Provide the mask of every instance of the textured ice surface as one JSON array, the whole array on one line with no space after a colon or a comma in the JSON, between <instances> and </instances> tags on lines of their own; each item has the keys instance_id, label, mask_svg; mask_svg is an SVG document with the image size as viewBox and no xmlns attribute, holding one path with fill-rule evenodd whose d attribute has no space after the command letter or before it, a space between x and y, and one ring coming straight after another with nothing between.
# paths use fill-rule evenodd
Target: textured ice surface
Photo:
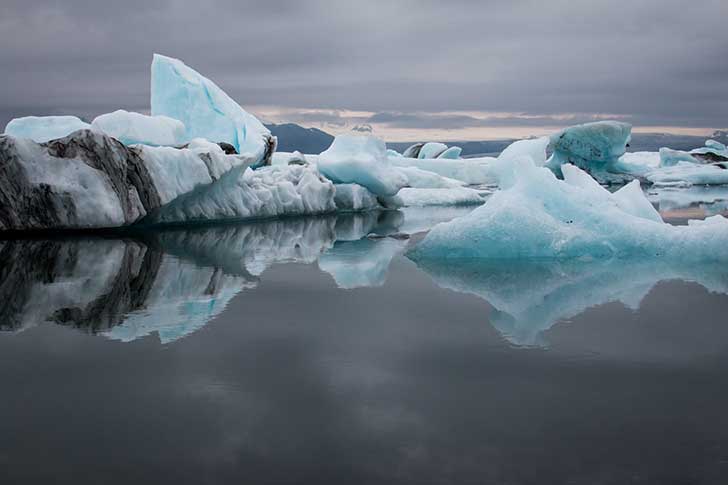
<instances>
[{"instance_id":1,"label":"textured ice surface","mask_svg":"<svg viewBox=\"0 0 728 485\"><path fill-rule=\"evenodd\" d=\"M257 160L262 159L267 149L270 132L258 119L248 113L213 82L198 73L179 60L155 54L152 64L151 99L151 115L164 115L181 121L186 126L186 138L191 139L201 137L213 142L227 142L234 146L240 154L246 154Z\"/></svg>"},{"instance_id":2,"label":"textured ice surface","mask_svg":"<svg viewBox=\"0 0 728 485\"><path fill-rule=\"evenodd\" d=\"M181 145L186 142L185 126L181 121L164 116L149 116L134 112L128 112L124 110L118 110L111 113L100 115L93 120L91 126L93 130L102 132L118 140L127 145L138 144L157 146L168 146Z\"/></svg>"},{"instance_id":3,"label":"textured ice surface","mask_svg":"<svg viewBox=\"0 0 728 485\"><path fill-rule=\"evenodd\" d=\"M700 208L708 215L714 215L725 210L728 199L728 186L721 186L698 186L688 187L654 186L650 188L647 195L649 200L657 205L660 211L665 212L696 207Z\"/></svg>"},{"instance_id":4,"label":"textured ice surface","mask_svg":"<svg viewBox=\"0 0 728 485\"><path fill-rule=\"evenodd\" d=\"M215 183L188 194L163 207L150 222L168 222L260 218L266 218L295 215L313 215L335 211L336 207L334 199L335 191L334 185L320 175L314 166L291 165L287 166L264 167L256 170L237 168L228 172ZM183 183L180 179L175 184Z\"/></svg>"},{"instance_id":5,"label":"textured ice surface","mask_svg":"<svg viewBox=\"0 0 728 485\"><path fill-rule=\"evenodd\" d=\"M335 184L335 204L338 211L363 211L382 208L376 196L364 187L357 184Z\"/></svg>"},{"instance_id":6,"label":"textured ice surface","mask_svg":"<svg viewBox=\"0 0 728 485\"><path fill-rule=\"evenodd\" d=\"M28 138L36 142L40 143L55 139L62 138L77 130L90 128L89 124L84 122L75 116L29 116L11 120L5 128L5 134L20 138Z\"/></svg>"},{"instance_id":7,"label":"textured ice surface","mask_svg":"<svg viewBox=\"0 0 728 485\"><path fill-rule=\"evenodd\" d=\"M704 164L698 164L687 162L678 162L676 165L649 171L645 174L645 178L654 184L664 186L671 185L675 186L708 185L717 185L728 184L728 170L718 165Z\"/></svg>"},{"instance_id":8,"label":"textured ice surface","mask_svg":"<svg viewBox=\"0 0 728 485\"><path fill-rule=\"evenodd\" d=\"M728 148L724 144L717 141L715 140L709 139L705 141L705 146L719 151L724 151Z\"/></svg>"},{"instance_id":9,"label":"textured ice surface","mask_svg":"<svg viewBox=\"0 0 728 485\"><path fill-rule=\"evenodd\" d=\"M444 151L448 149L448 146L442 143L438 142L429 142L424 144L420 150L417 158L422 159L431 159L438 158Z\"/></svg>"},{"instance_id":10,"label":"textured ice surface","mask_svg":"<svg viewBox=\"0 0 728 485\"><path fill-rule=\"evenodd\" d=\"M721 266L711 263L682 262L677 260L637 259L610 259L586 261L570 260L565 261L551 260L503 261L488 260L456 262L439 260L417 261L418 266L430 275L439 286L456 291L475 295L485 300L495 308L488 315L489 322L511 342L518 345L535 346L548 346L548 331L556 322L567 320L592 307L612 302L619 302L629 309L636 310L655 284L661 281L677 279L696 282L712 292L728 293L728 278Z\"/></svg>"},{"instance_id":11,"label":"textured ice surface","mask_svg":"<svg viewBox=\"0 0 728 485\"><path fill-rule=\"evenodd\" d=\"M551 137L551 146L554 151L555 159L563 163L571 163L578 166L584 163L605 163L614 161L623 155L626 151L626 147L631 139L631 124L614 121L599 121L570 127L556 134Z\"/></svg>"},{"instance_id":12,"label":"textured ice surface","mask_svg":"<svg viewBox=\"0 0 728 485\"><path fill-rule=\"evenodd\" d=\"M461 181L468 185L483 184L491 184L497 182L491 166L496 159L489 157L453 160L451 159L420 159L404 157L389 157L390 162L399 167L413 167L430 172L432 172L444 177Z\"/></svg>"},{"instance_id":13,"label":"textured ice surface","mask_svg":"<svg viewBox=\"0 0 728 485\"><path fill-rule=\"evenodd\" d=\"M516 141L505 148L498 157L498 160L513 160L525 157L531 160L533 164L539 166L545 164L547 157L547 148L550 142L550 137L540 137L540 138L521 140Z\"/></svg>"},{"instance_id":14,"label":"textured ice surface","mask_svg":"<svg viewBox=\"0 0 728 485\"><path fill-rule=\"evenodd\" d=\"M632 188L621 203L606 195L601 187L587 185L585 177L579 177L579 182L558 180L550 170L534 166L530 161L520 159L507 166L518 175L512 178L513 184L494 194L485 204L464 217L436 226L412 252L414 259L443 259L594 258L617 257L661 257L700 260L728 260L728 220L716 215L703 221L691 221L689 226L677 227L652 219L637 198L638 193Z\"/></svg>"},{"instance_id":15,"label":"textured ice surface","mask_svg":"<svg viewBox=\"0 0 728 485\"><path fill-rule=\"evenodd\" d=\"M398 195L401 199L406 207L410 207L417 206L421 207L428 206L448 206L479 205L486 201L479 191L465 187L456 187L454 188L405 188L401 190Z\"/></svg>"},{"instance_id":16,"label":"textured ice surface","mask_svg":"<svg viewBox=\"0 0 728 485\"><path fill-rule=\"evenodd\" d=\"M407 178L399 171L394 169L387 156L385 143L381 140L372 136L347 134L337 136L331 146L319 155L317 163L319 171L327 178L338 184L356 183L364 187L377 196L394 196L403 187L407 185Z\"/></svg>"},{"instance_id":17,"label":"textured ice surface","mask_svg":"<svg viewBox=\"0 0 728 485\"><path fill-rule=\"evenodd\" d=\"M694 157L690 153L682 151L669 149L669 148L664 147L659 149L660 165L662 167L668 167L676 165L678 162L682 162L701 163Z\"/></svg>"},{"instance_id":18,"label":"textured ice surface","mask_svg":"<svg viewBox=\"0 0 728 485\"><path fill-rule=\"evenodd\" d=\"M409 167L396 167L396 169L403 173L407 178L407 186L415 188L455 188L465 186L465 182L442 176L430 171L420 169L416 167L411 166Z\"/></svg>"}]
</instances>

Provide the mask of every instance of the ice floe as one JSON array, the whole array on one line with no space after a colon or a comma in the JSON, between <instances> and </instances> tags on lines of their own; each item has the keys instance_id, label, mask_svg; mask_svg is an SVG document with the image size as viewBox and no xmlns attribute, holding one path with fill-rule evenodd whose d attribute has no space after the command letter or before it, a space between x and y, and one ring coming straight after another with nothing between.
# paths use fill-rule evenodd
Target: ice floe
<instances>
[{"instance_id":1,"label":"ice floe","mask_svg":"<svg viewBox=\"0 0 728 485\"><path fill-rule=\"evenodd\" d=\"M517 174L501 179L510 179L512 184L493 194L485 204L464 217L436 226L412 252L413 259L439 259L596 258L636 256L678 258L698 260L728 260L728 220L716 215L703 221L691 221L688 226L678 227L659 221L647 207L649 202L640 200L645 197L633 186L615 198L576 167L569 169L574 176L560 181L547 169L534 166L530 160L520 159L502 165L500 169Z\"/></svg>"},{"instance_id":2,"label":"ice floe","mask_svg":"<svg viewBox=\"0 0 728 485\"><path fill-rule=\"evenodd\" d=\"M118 110L111 113L104 114L95 118L91 125L91 129L102 132L118 140L127 145L138 144L157 146L169 146L182 145L187 141L185 127L181 121L165 116L149 116L139 113Z\"/></svg>"},{"instance_id":3,"label":"ice floe","mask_svg":"<svg viewBox=\"0 0 728 485\"><path fill-rule=\"evenodd\" d=\"M11 120L5 128L4 134L19 138L27 138L39 143L65 137L75 131L82 129L89 129L91 125L74 116L29 116Z\"/></svg>"}]
</instances>

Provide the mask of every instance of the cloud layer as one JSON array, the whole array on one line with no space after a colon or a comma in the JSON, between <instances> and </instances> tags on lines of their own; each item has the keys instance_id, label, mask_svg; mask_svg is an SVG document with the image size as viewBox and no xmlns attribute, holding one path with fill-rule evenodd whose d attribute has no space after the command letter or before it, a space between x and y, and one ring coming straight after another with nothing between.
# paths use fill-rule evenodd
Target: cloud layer
<instances>
[{"instance_id":1,"label":"cloud layer","mask_svg":"<svg viewBox=\"0 0 728 485\"><path fill-rule=\"evenodd\" d=\"M0 19L0 59L4 80L0 96L0 117L42 112L72 112L91 115L118 107L143 110L148 107L149 65L153 51L178 57L212 78L242 104L370 112L382 126L425 129L454 127L488 129L489 124L527 126L571 116L586 119L606 113L630 117L636 124L710 128L725 127L728 110L728 31L725 27L728 5L722 0L675 1L667 0L570 2L561 0L541 1L317 1L243 2L230 0L97 2L89 0L39 1L5 0ZM439 114L465 111L515 113L516 117L503 117L486 122L463 114Z\"/></svg>"}]
</instances>

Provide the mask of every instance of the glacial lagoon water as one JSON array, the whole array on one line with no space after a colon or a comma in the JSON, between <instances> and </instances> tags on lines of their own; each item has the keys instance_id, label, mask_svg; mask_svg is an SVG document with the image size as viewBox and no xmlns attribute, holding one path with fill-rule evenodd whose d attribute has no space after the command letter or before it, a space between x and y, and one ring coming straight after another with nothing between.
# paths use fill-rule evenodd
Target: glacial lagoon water
<instances>
[{"instance_id":1,"label":"glacial lagoon water","mask_svg":"<svg viewBox=\"0 0 728 485\"><path fill-rule=\"evenodd\" d=\"M422 209L180 229L116 236L0 241L0 378L3 406L0 415L0 478L3 483L404 483L615 484L728 483L728 268L675 262L629 261L480 263L416 265L405 253L433 224L468 212L467 208ZM689 199L686 205L666 204L663 213L679 224L685 214L724 212L721 196L704 203Z\"/></svg>"}]
</instances>

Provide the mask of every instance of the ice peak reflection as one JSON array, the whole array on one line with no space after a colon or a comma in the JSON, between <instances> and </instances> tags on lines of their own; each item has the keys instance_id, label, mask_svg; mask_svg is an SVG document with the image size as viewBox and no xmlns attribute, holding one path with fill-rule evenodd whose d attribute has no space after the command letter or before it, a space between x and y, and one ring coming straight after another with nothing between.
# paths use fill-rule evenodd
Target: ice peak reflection
<instances>
[{"instance_id":1,"label":"ice peak reflection","mask_svg":"<svg viewBox=\"0 0 728 485\"><path fill-rule=\"evenodd\" d=\"M513 344L525 346L547 346L543 333L559 321L579 315L589 308L611 302L619 302L633 310L638 310L643 299L658 282L670 280L680 280L698 283L711 292L728 294L728 271L715 264L688 264L658 260L613 260L591 261L565 260L496 261L478 260L457 262L417 261L418 267L430 275L438 286L459 292L472 294L486 300L496 310L491 313L490 323Z\"/></svg>"},{"instance_id":2,"label":"ice peak reflection","mask_svg":"<svg viewBox=\"0 0 728 485\"><path fill-rule=\"evenodd\" d=\"M295 262L310 264L320 261L320 268L331 273L338 285L345 288L382 285L392 257L405 249L407 239L386 237L397 233L404 220L403 214L396 211L386 211L278 220L237 225L202 226L140 233L123 238L82 238L11 240L0 241L0 295L5 303L0 309L0 330L19 331L46 322L72 327L88 333L126 342L155 333L162 343L172 342L199 329L224 310L229 301L241 291L255 287L261 274L272 264ZM372 234L382 238L369 239Z\"/></svg>"}]
</instances>

